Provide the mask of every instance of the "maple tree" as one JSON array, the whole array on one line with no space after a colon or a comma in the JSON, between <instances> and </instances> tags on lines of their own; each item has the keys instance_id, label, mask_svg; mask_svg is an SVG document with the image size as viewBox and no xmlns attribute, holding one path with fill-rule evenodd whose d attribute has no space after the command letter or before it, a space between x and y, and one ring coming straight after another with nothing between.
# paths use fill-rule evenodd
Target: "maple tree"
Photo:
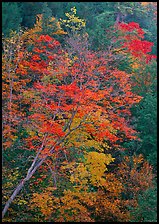
<instances>
[{"instance_id":1,"label":"maple tree","mask_svg":"<svg viewBox=\"0 0 159 224\"><path fill-rule=\"evenodd\" d=\"M12 47L8 44L3 54L4 82L3 87L4 113L4 147L9 148L14 142L16 134L18 137L17 127L21 125L28 135L24 139L26 149L34 152L34 158L28 170L26 175L17 186L11 196L6 203L3 212L4 217L11 203L26 183L43 164L47 165L52 175L56 187L56 181L55 172L52 166L52 161L55 157L59 158L62 154L67 158L71 147L78 151L79 147L85 156L86 163L78 163L73 161L62 168L60 163L60 170L73 169L74 175L70 175L70 181L76 185L78 190L82 190L85 185L84 193L79 193L68 190L64 192L62 200L62 206L59 210L63 217L57 218L57 221L81 221L80 213L84 215L82 221L92 221L91 213L75 198L77 197L92 206L92 202L96 208L95 214L98 216L105 211L106 207L109 205L111 215L115 216L119 216L118 220L127 220L129 215L121 210L119 208L122 202L118 199L113 199L121 194L123 186L114 174L105 174L107 167L115 159L107 151L116 149L123 150L121 143L128 140L138 139L137 133L130 124L130 118L131 114L130 109L133 105L139 103L142 98L132 91L132 85L131 74L121 70L116 67L112 58L113 52L106 52L102 51L94 52L89 49L87 34L80 35L79 32L75 32L66 38L66 46L64 47L53 37L47 34L43 34L40 26L36 26L35 29L24 32L18 43L16 37ZM147 53L150 52L152 44L142 41L136 40L134 35L130 35L134 38L121 37L122 40L126 41L122 48L127 48L126 53L130 53L132 57L148 57ZM47 188L42 197L36 194L33 200L38 206L43 214L49 217L55 209L60 200L50 195L50 188ZM142 38L143 32L139 27L137 23L127 25L120 24L120 30L133 31L137 28L138 36ZM94 196L92 192L89 192L89 183L98 189ZM56 205L48 209L47 204L50 197ZM150 174L150 180L147 185L142 185L139 178L139 190L144 186L149 187L151 180L151 172ZM105 188L110 192L102 202ZM139 46L137 54L136 53L134 41L137 41ZM74 215L71 219L69 209L75 207L76 208L72 211ZM140 176L144 169L139 175L135 168L132 173ZM99 200L103 205L102 210L99 209ZM115 186L121 186L116 193ZM108 213L103 219L110 219ZM73 17L74 22L82 22ZM149 170L147 163L144 170ZM89 201L93 195L94 202ZM108 198L112 195L112 201ZM61 30L60 33L65 34ZM38 184L38 180L34 183ZM67 205L70 207L66 209ZM120 174L122 176L122 170Z\"/></svg>"},{"instance_id":2,"label":"maple tree","mask_svg":"<svg viewBox=\"0 0 159 224\"><path fill-rule=\"evenodd\" d=\"M102 142L105 139L113 143L121 139L115 135L115 128L117 124L120 131L123 131L128 138L132 138L135 131L129 127L125 127L126 121L123 117L119 117L112 113L112 107L114 111L116 105L117 108L126 104L128 105L125 111L119 112L123 114L127 113L127 109L134 103L139 101L140 97L137 96L129 91L130 87L125 84L125 76L129 81L129 76L125 73L115 70L106 77L102 74L106 72L106 68L103 64L104 58L101 57L102 62L98 59L96 55L89 52L85 56L83 61L81 56L80 65L76 61L70 66L70 60L66 57L66 53L60 49L60 43L47 35L41 35L37 41L33 50L36 53L28 56L27 60L21 60L22 70L18 69L18 73L22 73L24 76L29 73L34 71L34 75L38 81L34 82L33 87L23 91L23 95L27 96L28 91L29 93L30 103L30 116L26 117L29 119L29 123L26 128L30 127L34 133L28 139L29 147L37 152L37 154L28 172L28 174L25 180L31 177L37 168L43 163L46 158L61 147L67 147L61 145L67 140L69 135L77 130L81 130L81 136L83 132L87 142L88 135L92 134L96 141ZM100 89L98 87L101 81L106 79L108 81L112 79L111 75L118 84L118 92L122 87L123 95L119 97L112 97L113 87ZM46 61L40 61L39 51L44 52L47 59ZM110 118L112 121L115 116L116 119L115 124L109 122ZM50 53L49 50L50 48L57 52L56 54ZM47 81L47 78L53 79L52 83ZM60 121L60 117L67 117L61 121ZM41 46L40 49L36 47L36 44ZM58 85L53 82L58 80ZM130 94L125 97L127 91ZM52 75L52 70L54 67L54 72ZM95 75L97 71L99 75ZM113 106L110 104L112 100ZM82 137L78 140L81 141Z\"/></svg>"},{"instance_id":3,"label":"maple tree","mask_svg":"<svg viewBox=\"0 0 159 224\"><path fill-rule=\"evenodd\" d=\"M120 23L118 24L118 28L124 35L124 39L122 35L122 42L124 41L122 48L125 48L127 52L131 53L132 56L136 58L142 59L142 60L146 59L146 63L147 63L152 59L157 57L155 55L151 55L147 54L150 53L152 49L153 43L145 40L142 40L144 37L145 32L140 28L139 24L134 22L130 22L129 24L124 23Z\"/></svg>"}]
</instances>

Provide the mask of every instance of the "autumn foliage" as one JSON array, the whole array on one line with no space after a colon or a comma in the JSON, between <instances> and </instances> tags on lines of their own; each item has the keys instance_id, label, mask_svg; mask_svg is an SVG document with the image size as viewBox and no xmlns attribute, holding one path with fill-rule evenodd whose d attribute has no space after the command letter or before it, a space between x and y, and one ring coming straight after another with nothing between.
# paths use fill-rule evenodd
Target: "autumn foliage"
<instances>
[{"instance_id":1,"label":"autumn foliage","mask_svg":"<svg viewBox=\"0 0 159 224\"><path fill-rule=\"evenodd\" d=\"M145 32L140 28L139 24L134 22L130 22L129 24L120 23L118 26L118 29L124 34L124 38L122 37L123 38L122 41L124 40L124 42L122 46L125 50L126 48L126 52L129 52L133 57L138 58L141 60L145 60L146 62L147 63L154 58L156 58L156 55L151 55L147 53L150 53L152 49L153 43L145 40L142 40L144 37Z\"/></svg>"},{"instance_id":2,"label":"autumn foliage","mask_svg":"<svg viewBox=\"0 0 159 224\"><path fill-rule=\"evenodd\" d=\"M34 152L35 158L27 177L28 182L38 167L44 169L43 177L35 179L34 184L41 184L45 179L47 173L51 172L55 187L50 183L48 187L40 192L34 193L29 206L30 210L39 209L45 220L49 220L55 215L54 221L62 222L69 221L91 221L130 221L129 206L137 206L137 197L139 193L152 186L152 167L140 156L131 158L124 157L119 165L110 172L109 167L116 162L112 154L115 150L124 151L123 142L134 140L139 140L137 132L131 124L131 107L141 101L142 97L132 91L133 84L132 79L133 75L117 68L115 59L112 57L113 53L103 51L93 52L89 47L87 35L76 32L66 38L65 47L53 36L37 32L38 25L32 30L13 36L10 42L4 40L3 66L3 145L5 150L13 146L20 132L20 126L27 134L22 138L26 150ZM123 55L127 54L135 62L136 58L147 63L156 56L150 55L153 43L143 40L144 32L137 23L133 22L127 24L121 22L118 26L119 35L118 40L123 41L120 47ZM60 197L56 196L58 188L56 183L55 172L58 176L59 183L63 181L67 182L67 188L63 188L58 185L61 192ZM72 148L79 156L76 160L71 153ZM60 32L55 31L57 36L65 33L59 28Z\"/></svg>"}]
</instances>

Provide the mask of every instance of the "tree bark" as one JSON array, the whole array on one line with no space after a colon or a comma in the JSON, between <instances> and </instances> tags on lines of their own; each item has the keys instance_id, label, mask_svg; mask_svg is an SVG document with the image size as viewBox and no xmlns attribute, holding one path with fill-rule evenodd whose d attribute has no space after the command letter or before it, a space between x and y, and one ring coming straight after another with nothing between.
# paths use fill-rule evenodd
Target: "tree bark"
<instances>
[{"instance_id":1,"label":"tree bark","mask_svg":"<svg viewBox=\"0 0 159 224\"><path fill-rule=\"evenodd\" d=\"M29 171L31 172L28 172L26 177L22 180L16 188L13 193L9 199L6 203L4 208L2 212L2 218L4 217L7 211L10 206L10 205L14 199L23 187L25 183L29 180L30 180L30 179L34 173L35 173L39 166L41 166L44 161L46 158L46 157L42 159L35 165L35 167L31 170Z\"/></svg>"},{"instance_id":2,"label":"tree bark","mask_svg":"<svg viewBox=\"0 0 159 224\"><path fill-rule=\"evenodd\" d=\"M3 218L9 207L11 203L14 199L16 196L20 191L23 187L26 181L27 180L22 180L19 185L18 185L9 199L6 203L4 208L2 212L2 218Z\"/></svg>"},{"instance_id":3,"label":"tree bark","mask_svg":"<svg viewBox=\"0 0 159 224\"><path fill-rule=\"evenodd\" d=\"M118 11L115 23L115 25L118 25L119 21L120 23L121 13L119 12Z\"/></svg>"},{"instance_id":4,"label":"tree bark","mask_svg":"<svg viewBox=\"0 0 159 224\"><path fill-rule=\"evenodd\" d=\"M45 161L48 156L47 155L42 159L38 161L37 160L39 155L42 150L46 140L47 135L45 135L43 142L36 156L35 157L33 162L28 170L26 177L22 180L16 188L13 193L9 199L6 203L4 208L2 212L2 218L3 218L7 211L11 203L23 187L26 181L30 180L30 179L34 173L35 173L39 166L41 166L44 161ZM82 122L86 119L88 115L85 115L83 120L81 121L79 125L78 125L72 129L70 129L70 125L68 129L69 129L68 133L55 145L50 149L50 153L53 153L54 148L62 142L63 142L66 137L72 132L77 129L81 127ZM71 118L71 124L72 122L73 118L72 120Z\"/></svg>"}]
</instances>

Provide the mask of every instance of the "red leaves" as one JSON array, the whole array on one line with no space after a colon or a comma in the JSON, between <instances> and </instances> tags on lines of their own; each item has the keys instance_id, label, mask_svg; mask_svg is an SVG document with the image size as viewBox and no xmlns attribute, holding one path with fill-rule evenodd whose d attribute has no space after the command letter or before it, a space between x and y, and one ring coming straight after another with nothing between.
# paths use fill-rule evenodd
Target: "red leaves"
<instances>
[{"instance_id":1,"label":"red leaves","mask_svg":"<svg viewBox=\"0 0 159 224\"><path fill-rule=\"evenodd\" d=\"M47 118L46 117L44 114L34 113L34 114L29 116L29 118L37 120L37 119L43 121Z\"/></svg>"},{"instance_id":2,"label":"red leaves","mask_svg":"<svg viewBox=\"0 0 159 224\"><path fill-rule=\"evenodd\" d=\"M104 140L108 140L112 142L113 143L115 143L119 138L113 134L111 133L107 130L101 132L99 132L101 133L97 135L97 137L100 141L106 139Z\"/></svg>"},{"instance_id":3,"label":"red leaves","mask_svg":"<svg viewBox=\"0 0 159 224\"><path fill-rule=\"evenodd\" d=\"M134 22L130 22L129 24L123 23L119 23L119 28L124 31L129 31L130 32L134 30L135 29L139 29L139 24Z\"/></svg>"},{"instance_id":4,"label":"red leaves","mask_svg":"<svg viewBox=\"0 0 159 224\"><path fill-rule=\"evenodd\" d=\"M129 52L134 56L136 57L140 57L144 54L146 54L150 52L151 52L153 44L153 43L148 41L134 40L130 41L132 42L126 43L125 42L124 47L127 47Z\"/></svg>"},{"instance_id":5,"label":"red leaves","mask_svg":"<svg viewBox=\"0 0 159 224\"><path fill-rule=\"evenodd\" d=\"M58 137L63 137L65 134L62 129L61 125L60 125L57 123L53 123L52 126L51 130L50 128L50 133L56 135L60 136Z\"/></svg>"},{"instance_id":6,"label":"red leaves","mask_svg":"<svg viewBox=\"0 0 159 224\"><path fill-rule=\"evenodd\" d=\"M157 58L157 56L155 55L146 55L146 62L147 64L152 60Z\"/></svg>"},{"instance_id":7,"label":"red leaves","mask_svg":"<svg viewBox=\"0 0 159 224\"><path fill-rule=\"evenodd\" d=\"M40 41L50 42L54 39L52 38L48 35L41 35L38 40L38 41L42 42Z\"/></svg>"},{"instance_id":8,"label":"red leaves","mask_svg":"<svg viewBox=\"0 0 159 224\"><path fill-rule=\"evenodd\" d=\"M140 28L138 23L132 22L131 22L127 24L125 23L120 23L118 26L119 30L122 30L124 32L131 32L136 31L138 36L138 37L143 38L144 38L144 34L145 32Z\"/></svg>"},{"instance_id":9,"label":"red leaves","mask_svg":"<svg viewBox=\"0 0 159 224\"><path fill-rule=\"evenodd\" d=\"M58 109L58 105L55 103L51 103L51 105L47 105L46 107L50 109L52 111L56 111Z\"/></svg>"},{"instance_id":10,"label":"red leaves","mask_svg":"<svg viewBox=\"0 0 159 224\"><path fill-rule=\"evenodd\" d=\"M103 53L87 51L73 57L60 48L60 52L59 49L60 43L53 38L47 35L41 35L35 44L33 52L29 54L28 58L21 63L21 71L25 70L25 74L29 74L29 77L34 77L34 81L30 79L31 89L30 111L33 114L28 118L38 133L46 133L56 141L65 135L64 130L70 123L70 127L78 127L79 124L82 124L83 128L88 134L92 134L95 138L101 141L105 139L111 142L111 144L115 144L119 139L116 133L119 132L124 132L127 137L133 138L133 129L131 133L131 128L126 129L128 125L122 116L130 116L129 109L133 103L139 102L140 98L131 92L131 84L130 75L123 71L110 67L109 63L112 59ZM137 54L139 50L143 53L150 52L152 45L151 43L144 41L142 42L136 39L131 40L130 41L128 35L126 45L129 51ZM129 31L134 30L141 31L137 24L130 23L129 26L125 25L121 26L124 31L124 29ZM74 112L77 123L71 124L71 119ZM92 124L84 124L87 123L86 115L88 116L88 121ZM103 123L105 119L108 119L109 123Z\"/></svg>"},{"instance_id":11,"label":"red leaves","mask_svg":"<svg viewBox=\"0 0 159 224\"><path fill-rule=\"evenodd\" d=\"M32 49L34 50L33 51L37 53L42 53L46 51L40 49L36 47Z\"/></svg>"},{"instance_id":12,"label":"red leaves","mask_svg":"<svg viewBox=\"0 0 159 224\"><path fill-rule=\"evenodd\" d=\"M34 87L38 89L44 89L43 85L42 85L38 82L36 83L34 83Z\"/></svg>"},{"instance_id":13,"label":"red leaves","mask_svg":"<svg viewBox=\"0 0 159 224\"><path fill-rule=\"evenodd\" d=\"M60 42L56 40L54 40L53 43L55 46L60 46Z\"/></svg>"},{"instance_id":14,"label":"red leaves","mask_svg":"<svg viewBox=\"0 0 159 224\"><path fill-rule=\"evenodd\" d=\"M42 129L41 127L41 132L45 133L49 133L55 136L62 137L65 135L65 132L63 132L61 125L55 122L50 122L52 123L48 122L44 122L43 125Z\"/></svg>"},{"instance_id":15,"label":"red leaves","mask_svg":"<svg viewBox=\"0 0 159 224\"><path fill-rule=\"evenodd\" d=\"M47 46L50 48L54 48L56 46L60 46L60 42L56 40L48 35L42 35L38 38L37 42L45 42L49 44Z\"/></svg>"},{"instance_id":16,"label":"red leaves","mask_svg":"<svg viewBox=\"0 0 159 224\"><path fill-rule=\"evenodd\" d=\"M55 59L55 57L51 55L50 56L49 54L48 59L51 60Z\"/></svg>"},{"instance_id":17,"label":"red leaves","mask_svg":"<svg viewBox=\"0 0 159 224\"><path fill-rule=\"evenodd\" d=\"M149 55L146 53L150 53L152 49L153 43L145 40L140 40L144 38L144 33L145 33L140 27L138 23L132 22L127 24L125 23L121 23L118 25L118 29L122 31L124 35L121 39L124 40L124 44L121 46L124 48L126 48L126 52L127 52L133 55L133 56L142 60L145 60L146 58L146 63L147 63L154 58L156 57L154 56Z\"/></svg>"},{"instance_id":18,"label":"red leaves","mask_svg":"<svg viewBox=\"0 0 159 224\"><path fill-rule=\"evenodd\" d=\"M59 86L59 89L65 91L67 95L67 92L76 92L78 89L78 87L75 81L74 83L73 83L66 85Z\"/></svg>"}]
</instances>

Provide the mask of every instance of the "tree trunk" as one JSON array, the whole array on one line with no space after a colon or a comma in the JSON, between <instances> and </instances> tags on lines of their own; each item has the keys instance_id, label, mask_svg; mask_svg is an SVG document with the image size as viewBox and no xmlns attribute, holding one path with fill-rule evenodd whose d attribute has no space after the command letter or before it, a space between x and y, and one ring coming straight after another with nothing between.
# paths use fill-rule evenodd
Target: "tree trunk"
<instances>
[{"instance_id":1,"label":"tree trunk","mask_svg":"<svg viewBox=\"0 0 159 224\"><path fill-rule=\"evenodd\" d=\"M119 21L120 23L121 14L122 13L118 12L115 23L115 25L118 25Z\"/></svg>"},{"instance_id":2,"label":"tree trunk","mask_svg":"<svg viewBox=\"0 0 159 224\"><path fill-rule=\"evenodd\" d=\"M41 161L35 165L36 166L32 169L30 170L29 168L27 175L19 184L16 188L13 193L9 199L6 203L4 208L2 212L2 218L3 218L7 211L10 206L11 203L23 187L25 183L29 180L30 180L30 179L34 173L35 173L39 166L43 163L46 158L46 157L42 159L41 160Z\"/></svg>"},{"instance_id":3,"label":"tree trunk","mask_svg":"<svg viewBox=\"0 0 159 224\"><path fill-rule=\"evenodd\" d=\"M9 199L6 204L3 210L2 214L2 218L3 218L9 207L11 203L14 199L16 196L20 191L23 187L25 183L27 180L25 180L25 179L21 181L19 185L18 185Z\"/></svg>"}]
</instances>

